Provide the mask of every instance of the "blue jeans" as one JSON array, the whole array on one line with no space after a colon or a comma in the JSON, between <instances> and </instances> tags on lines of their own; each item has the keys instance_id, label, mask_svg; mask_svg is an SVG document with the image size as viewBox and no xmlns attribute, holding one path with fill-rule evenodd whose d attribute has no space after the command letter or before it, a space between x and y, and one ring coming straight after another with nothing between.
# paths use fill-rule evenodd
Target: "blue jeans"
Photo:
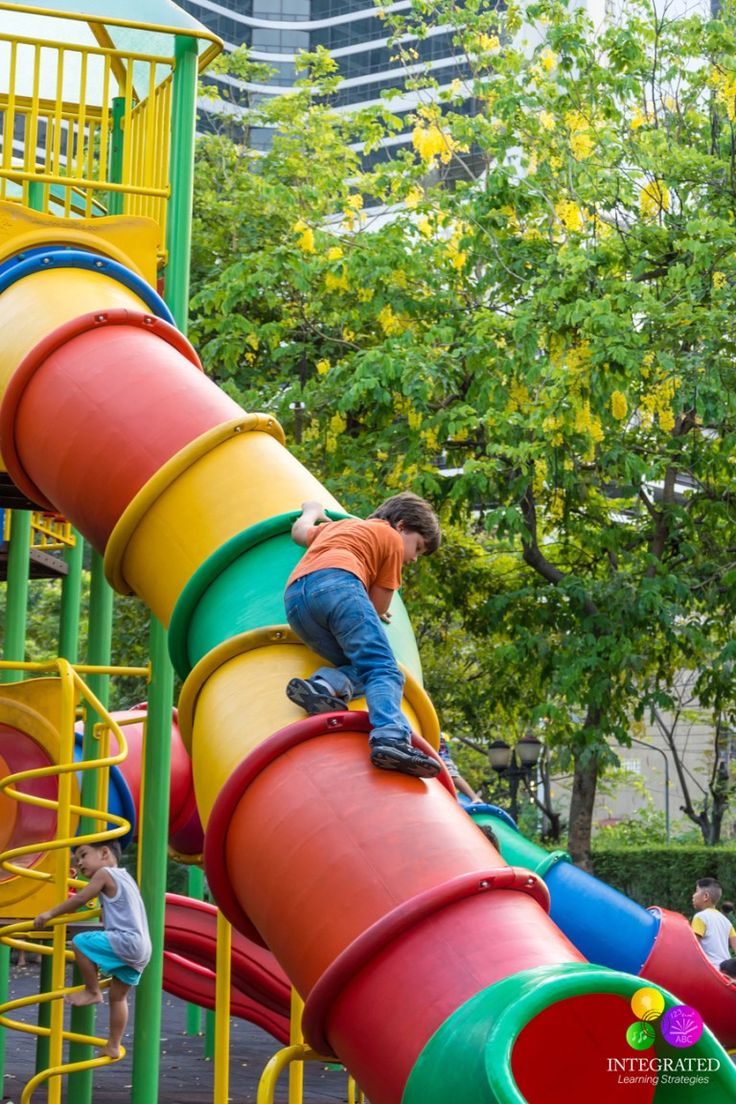
<instances>
[{"instance_id":1,"label":"blue jeans","mask_svg":"<svg viewBox=\"0 0 736 1104\"><path fill-rule=\"evenodd\" d=\"M319 668L313 675L325 679L337 695L349 700L353 697L366 696L371 729L370 743L386 740L410 741L411 729L401 712L404 681L380 620L361 581L355 575L340 569L329 568L320 570L296 580L287 590L284 599L289 625L308 646L336 666Z\"/></svg>"}]
</instances>

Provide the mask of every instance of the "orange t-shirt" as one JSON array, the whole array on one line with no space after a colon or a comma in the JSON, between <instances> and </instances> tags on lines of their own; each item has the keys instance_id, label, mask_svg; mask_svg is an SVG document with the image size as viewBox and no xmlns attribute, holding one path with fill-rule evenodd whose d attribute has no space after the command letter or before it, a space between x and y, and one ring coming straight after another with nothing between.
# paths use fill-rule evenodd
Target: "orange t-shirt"
<instances>
[{"instance_id":1,"label":"orange t-shirt","mask_svg":"<svg viewBox=\"0 0 736 1104\"><path fill-rule=\"evenodd\" d=\"M347 571L358 577L368 591L374 584L390 590L397 590L401 583L401 571L403 560L403 543L399 533L384 519L348 519L317 525L307 532L308 547L306 552L289 577L286 588L299 578L323 569L335 568Z\"/></svg>"}]
</instances>

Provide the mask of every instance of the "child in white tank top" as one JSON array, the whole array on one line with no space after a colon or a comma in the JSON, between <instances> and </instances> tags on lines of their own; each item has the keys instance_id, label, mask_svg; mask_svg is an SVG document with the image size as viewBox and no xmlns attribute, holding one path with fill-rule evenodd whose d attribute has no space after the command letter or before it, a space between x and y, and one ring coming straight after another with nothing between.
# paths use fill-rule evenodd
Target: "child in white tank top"
<instances>
[{"instance_id":1,"label":"child in white tank top","mask_svg":"<svg viewBox=\"0 0 736 1104\"><path fill-rule=\"evenodd\" d=\"M94 897L100 897L104 929L80 933L73 938L75 959L84 983L84 988L70 993L67 998L69 1003L78 1007L102 1002L98 968L111 975L109 999L110 1014L109 1037L101 1052L114 1060L122 1057L121 1043L128 1019L127 995L131 985L136 985L151 956L151 944L145 909L136 883L126 871L117 866L121 848L116 840L99 843L84 843L75 850L76 869L89 881L80 891L35 918L34 928L44 928L52 918L75 911Z\"/></svg>"}]
</instances>

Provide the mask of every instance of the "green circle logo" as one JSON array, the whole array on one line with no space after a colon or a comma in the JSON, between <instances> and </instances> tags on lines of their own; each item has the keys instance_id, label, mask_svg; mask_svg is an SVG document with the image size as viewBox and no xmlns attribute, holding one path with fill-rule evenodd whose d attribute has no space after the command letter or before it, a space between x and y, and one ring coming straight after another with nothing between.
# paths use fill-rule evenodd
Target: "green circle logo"
<instances>
[{"instance_id":1,"label":"green circle logo","mask_svg":"<svg viewBox=\"0 0 736 1104\"><path fill-rule=\"evenodd\" d=\"M654 1044L656 1035L655 1028L651 1023L643 1021L637 1021L629 1026L626 1033L626 1039L629 1045L634 1049L640 1051L646 1050Z\"/></svg>"}]
</instances>

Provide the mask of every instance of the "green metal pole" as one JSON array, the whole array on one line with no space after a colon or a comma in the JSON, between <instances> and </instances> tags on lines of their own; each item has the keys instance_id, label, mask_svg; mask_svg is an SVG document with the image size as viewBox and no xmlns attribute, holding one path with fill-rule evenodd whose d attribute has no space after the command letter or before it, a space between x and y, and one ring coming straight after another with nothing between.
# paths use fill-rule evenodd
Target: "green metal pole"
<instances>
[{"instance_id":1,"label":"green metal pole","mask_svg":"<svg viewBox=\"0 0 736 1104\"><path fill-rule=\"evenodd\" d=\"M110 181L114 183L122 183L122 176L124 149L123 121L125 113L125 97L117 97L112 100L111 113L110 164ZM124 193L115 191L108 193L108 215L122 215L124 210Z\"/></svg>"},{"instance_id":2,"label":"green metal pole","mask_svg":"<svg viewBox=\"0 0 736 1104\"><path fill-rule=\"evenodd\" d=\"M151 962L144 972L137 992L133 1055L133 1104L154 1104L158 1099L157 1087L159 1082L165 898L167 870L173 683L173 669L169 660L166 631L155 618L151 618L150 643L149 647L152 669L147 718L143 781L143 812L139 835L139 856L140 886L147 913L153 949Z\"/></svg>"},{"instance_id":3,"label":"green metal pole","mask_svg":"<svg viewBox=\"0 0 736 1104\"><path fill-rule=\"evenodd\" d=\"M72 663L77 663L78 657L80 613L81 607L82 571L84 548L84 539L74 531L75 542L74 546L65 550L63 557L69 571L62 581L62 591L59 634L59 655Z\"/></svg>"},{"instance_id":4,"label":"green metal pole","mask_svg":"<svg viewBox=\"0 0 736 1104\"><path fill-rule=\"evenodd\" d=\"M87 653L89 664L109 666L111 658L113 592L105 579L103 558L93 550L91 562L88 643ZM69 1075L68 1098L78 1104L92 1104L93 1070L87 1069ZM95 1035L95 1005L71 1008L71 1030L86 1035ZM83 759L98 758L98 744L94 737L94 726L101 719L91 708L86 718L83 747ZM109 675L91 674L87 676L88 686L106 708L109 700ZM96 796L96 770L84 771L82 782L82 805L94 807ZM71 1042L69 1052L71 1062L86 1061L94 1056L92 1046ZM92 818L82 817L80 821L80 832L84 833L101 829L101 824ZM75 966L74 983L80 985L81 981Z\"/></svg>"},{"instance_id":5,"label":"green metal pole","mask_svg":"<svg viewBox=\"0 0 736 1104\"><path fill-rule=\"evenodd\" d=\"M188 867L187 878L187 890L190 897L199 900L204 900L204 873L202 868L194 865ZM202 1008L198 1005L187 1002L186 1033L191 1036L197 1035L201 1032L202 1018Z\"/></svg>"},{"instance_id":6,"label":"green metal pole","mask_svg":"<svg viewBox=\"0 0 736 1104\"><path fill-rule=\"evenodd\" d=\"M191 241L191 216L194 170L198 47L195 39L178 36L175 45L175 67L172 91L172 122L170 159L171 167L171 195L168 207L167 224L167 243L169 258L166 275L165 297L180 330L186 332L188 314L189 272Z\"/></svg>"},{"instance_id":7,"label":"green metal pole","mask_svg":"<svg viewBox=\"0 0 736 1104\"><path fill-rule=\"evenodd\" d=\"M53 961L51 955L42 955L39 980L39 993L43 994L51 991L53 987ZM48 1036L39 1036L36 1042L36 1061L35 1069L38 1074L49 1067L50 1040ZM51 1019L50 1010L51 1006L50 1002L44 1002L39 1007L37 1022L39 1026L49 1027Z\"/></svg>"},{"instance_id":8,"label":"green metal pole","mask_svg":"<svg viewBox=\"0 0 736 1104\"><path fill-rule=\"evenodd\" d=\"M25 654L25 644L29 582L31 513L23 510L12 510L7 573L7 592L5 636L3 658L8 661L23 661ZM8 683L22 680L24 674L20 671L6 670L2 672L2 681Z\"/></svg>"},{"instance_id":9,"label":"green metal pole","mask_svg":"<svg viewBox=\"0 0 736 1104\"><path fill-rule=\"evenodd\" d=\"M152 1087L158 1086L163 946L171 743L171 708L173 700L173 672L168 655L165 631L156 619L152 617L150 654L152 665L152 682L150 687L144 772L144 802L141 855L141 888L148 913L153 949L152 960L142 977L137 998L133 1064L133 1104L153 1104ZM177 36L175 43L175 64L172 86L172 115L170 157L171 194L167 217L167 245L169 253L165 297L179 328L185 333L188 311L189 266L196 108L198 46L194 39Z\"/></svg>"},{"instance_id":10,"label":"green metal pole","mask_svg":"<svg viewBox=\"0 0 736 1104\"><path fill-rule=\"evenodd\" d=\"M215 1035L216 1021L215 1012L210 1009L205 1009L205 1023L204 1054L205 1060L210 1061L214 1060L215 1050Z\"/></svg>"},{"instance_id":11,"label":"green metal pole","mask_svg":"<svg viewBox=\"0 0 736 1104\"><path fill-rule=\"evenodd\" d=\"M10 948L5 944L0 944L0 1004L6 1003L9 998L9 978ZM3 1028L0 1032L0 1097L5 1098L4 1088L5 1072L5 1039L6 1029Z\"/></svg>"}]
</instances>

